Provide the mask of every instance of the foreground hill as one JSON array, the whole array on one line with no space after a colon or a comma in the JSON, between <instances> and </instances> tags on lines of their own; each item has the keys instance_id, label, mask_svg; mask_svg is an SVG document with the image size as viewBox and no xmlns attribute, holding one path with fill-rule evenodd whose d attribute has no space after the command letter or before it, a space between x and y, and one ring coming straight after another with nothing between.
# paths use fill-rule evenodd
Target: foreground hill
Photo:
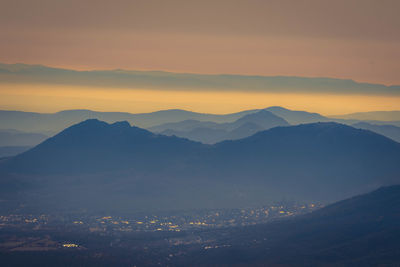
<instances>
[{"instance_id":1,"label":"foreground hill","mask_svg":"<svg viewBox=\"0 0 400 267\"><path fill-rule=\"evenodd\" d=\"M274 223L262 225L229 229L217 231L211 231L207 234L220 244L218 249L199 250L177 260L181 265L195 265L206 266L210 264L217 266L244 265L271 266L397 266L400 262L400 223L400 185L379 188L371 193L355 197L333 204L307 215Z\"/></svg>"},{"instance_id":2,"label":"foreground hill","mask_svg":"<svg viewBox=\"0 0 400 267\"><path fill-rule=\"evenodd\" d=\"M319 123L285 127L277 127L240 140L223 142L213 145L206 145L185 139L154 134L146 130L131 126L126 122L110 124L96 120L88 120L71 127L30 150L13 158L1 162L2 191L12 204L16 192L24 192L20 197L33 206L56 208L61 201L64 208L119 209L170 209L220 207L236 207L263 204L273 200L330 201L337 200L376 188L382 185L399 182L400 144L375 133L335 123Z\"/></svg>"}]
</instances>

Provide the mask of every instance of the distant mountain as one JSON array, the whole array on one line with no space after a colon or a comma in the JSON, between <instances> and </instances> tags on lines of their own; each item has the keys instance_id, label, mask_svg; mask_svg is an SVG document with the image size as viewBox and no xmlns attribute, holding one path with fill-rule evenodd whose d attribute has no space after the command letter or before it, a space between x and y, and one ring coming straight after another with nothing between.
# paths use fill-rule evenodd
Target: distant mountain
<instances>
[{"instance_id":1,"label":"distant mountain","mask_svg":"<svg viewBox=\"0 0 400 267\"><path fill-rule=\"evenodd\" d=\"M11 129L3 130L0 129L0 146L34 146L40 143L46 139L49 137L45 135L40 133L28 133L15 130Z\"/></svg>"},{"instance_id":2,"label":"distant mountain","mask_svg":"<svg viewBox=\"0 0 400 267\"><path fill-rule=\"evenodd\" d=\"M371 124L382 125L390 124L395 126L400 127L400 120L394 120L389 122L384 120L380 120L373 116L366 116L364 117L360 116L360 118L349 116L331 116L329 117L323 116L317 113L313 113L302 111L291 110L281 107L275 106L277 107L271 107L264 109L284 119L292 125L302 124L306 123L325 122L335 122L350 125L361 122L366 122Z\"/></svg>"},{"instance_id":3,"label":"distant mountain","mask_svg":"<svg viewBox=\"0 0 400 267\"><path fill-rule=\"evenodd\" d=\"M387 121L385 122L392 121L400 121L400 111L373 111L369 112L360 112L342 115L334 115L330 117L337 118L345 119L366 120L370 120Z\"/></svg>"},{"instance_id":4,"label":"distant mountain","mask_svg":"<svg viewBox=\"0 0 400 267\"><path fill-rule=\"evenodd\" d=\"M372 131L381 134L398 142L400 142L400 127L399 127L392 125L377 125L364 122L361 122L351 125L356 128L364 129Z\"/></svg>"},{"instance_id":5,"label":"distant mountain","mask_svg":"<svg viewBox=\"0 0 400 267\"><path fill-rule=\"evenodd\" d=\"M332 121L332 119L323 116L317 113L312 113L304 111L296 111L290 110L282 107L274 106L276 107L271 107L264 109L284 119L288 122L293 125L300 124L308 123Z\"/></svg>"},{"instance_id":6,"label":"distant mountain","mask_svg":"<svg viewBox=\"0 0 400 267\"><path fill-rule=\"evenodd\" d=\"M378 134L335 123L319 123L274 128L260 132L248 138L206 145L185 139L154 134L146 130L131 126L126 122L110 124L96 120L87 120L63 131L32 149L13 158L0 162L1 189L9 195L11 204L16 188L21 188L28 207L55 208L61 201L64 208L119 209L171 209L225 207L237 207L262 204L271 201L285 199L308 201L334 201L387 184L399 182L400 144Z\"/></svg>"},{"instance_id":7,"label":"distant mountain","mask_svg":"<svg viewBox=\"0 0 400 267\"><path fill-rule=\"evenodd\" d=\"M0 110L0 124L3 129L15 129L19 131L39 133L50 136L72 125L88 119L98 119L109 123L113 123L119 121L127 121L131 124L142 128L146 128L158 133L168 130L172 130L177 132L186 131L191 131L195 128L219 128L214 123L231 123L247 115L253 114L258 112L263 109L248 110L229 114L211 114L199 113L176 109L136 114L120 112L100 112L88 110L67 110L54 113L41 113ZM311 113L304 111L298 111L290 110L280 107L270 107L265 110L285 120L290 124L294 125L304 123L322 122L333 121L350 125L361 121L356 120L332 118L328 118L316 113ZM370 120L365 122L379 125L388 124L387 122ZM400 127L400 121L393 121L389 124ZM180 122L188 121L184 123ZM265 129L270 127L264 127Z\"/></svg>"},{"instance_id":8,"label":"distant mountain","mask_svg":"<svg viewBox=\"0 0 400 267\"><path fill-rule=\"evenodd\" d=\"M267 127L265 128L256 123L252 122L245 122L233 130L232 130L224 136L221 140L235 140L244 138L252 135L258 132L271 128L272 127Z\"/></svg>"},{"instance_id":9,"label":"distant mountain","mask_svg":"<svg viewBox=\"0 0 400 267\"><path fill-rule=\"evenodd\" d=\"M192 120L187 120L180 122L163 124L149 128L149 130L166 135L173 135L208 144L213 144L225 140L234 140L243 138L254 134L259 131L268 129L279 126L288 126L289 124L283 119L266 110L261 110L254 113L246 115L234 122L226 123L204 122Z\"/></svg>"},{"instance_id":10,"label":"distant mountain","mask_svg":"<svg viewBox=\"0 0 400 267\"><path fill-rule=\"evenodd\" d=\"M39 113L16 111L0 111L0 121L1 127L9 129L15 129L28 132L39 132L51 135L60 131L72 125L88 119L97 119L111 123L119 121L127 121L134 125L145 128L169 122L178 122L184 120L213 121L222 123L235 121L245 115L256 112L256 110L251 110L235 113L223 115L199 113L175 109L177 110L165 110L148 113L135 114L119 112L99 112L88 110L68 110L55 113Z\"/></svg>"},{"instance_id":11,"label":"distant mountain","mask_svg":"<svg viewBox=\"0 0 400 267\"><path fill-rule=\"evenodd\" d=\"M221 244L219 249L200 250L194 251L175 260L183 265L206 266L210 264L226 266L233 264L240 266L355 266L398 266L400 262L400 245L399 241L400 235L400 185L379 188L371 193L355 197L327 206L307 215L262 225L230 228L217 231L210 230L208 235L213 238L214 243Z\"/></svg>"},{"instance_id":12,"label":"distant mountain","mask_svg":"<svg viewBox=\"0 0 400 267\"><path fill-rule=\"evenodd\" d=\"M24 152L32 148L31 146L0 146L0 158L5 157L10 157L15 156Z\"/></svg>"},{"instance_id":13,"label":"distant mountain","mask_svg":"<svg viewBox=\"0 0 400 267\"><path fill-rule=\"evenodd\" d=\"M289 124L286 120L266 110L260 110L260 111L250 114L246 115L234 122L227 124L230 128L230 130L233 130L241 126L246 123L251 123L256 124L263 128L264 129L268 129L279 126L288 126Z\"/></svg>"},{"instance_id":14,"label":"distant mountain","mask_svg":"<svg viewBox=\"0 0 400 267\"><path fill-rule=\"evenodd\" d=\"M229 138L229 134L230 132L224 129L214 128L202 127L200 126L187 131L182 131L171 129L167 129L161 132L158 133L160 134L170 136L175 136L183 138L186 138L195 141L201 142L205 144L214 144L223 140L226 140L226 138Z\"/></svg>"}]
</instances>

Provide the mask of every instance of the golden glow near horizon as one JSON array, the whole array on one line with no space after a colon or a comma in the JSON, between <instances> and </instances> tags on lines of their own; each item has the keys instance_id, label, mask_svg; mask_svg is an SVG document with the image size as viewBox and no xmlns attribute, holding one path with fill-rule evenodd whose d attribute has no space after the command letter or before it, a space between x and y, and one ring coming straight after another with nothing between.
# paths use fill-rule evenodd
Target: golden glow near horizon
<instances>
[{"instance_id":1,"label":"golden glow near horizon","mask_svg":"<svg viewBox=\"0 0 400 267\"><path fill-rule=\"evenodd\" d=\"M187 1L175 0L164 1L154 0L140 1L113 0L83 1L78 0L56 1L8 0L3 0L0 11L0 63L14 63L37 64L79 70L89 70L113 69L165 71L183 73L256 75L267 76L325 77L351 79L360 82L384 84L388 86L400 84L400 17L398 13L400 1L392 0L340 0L332 1L310 0L304 1L282 0L218 0ZM99 81L100 87L20 84L24 79L6 80L0 82L0 109L45 112L54 112L67 109L88 109L102 111L148 112L165 109L180 109L219 114L278 105L291 109L312 111L327 115L380 110L400 110L400 96L388 96L367 94L351 94L302 93L273 93L251 92L242 88L236 91L200 90L214 88L197 88L190 90L168 88L164 91L147 88L132 88L128 89L108 88ZM46 80L53 82L58 79L49 72ZM75 81L64 79L70 84L79 84L79 78ZM33 74L28 80L39 83ZM15 84L4 84L9 80Z\"/></svg>"},{"instance_id":2,"label":"golden glow near horizon","mask_svg":"<svg viewBox=\"0 0 400 267\"><path fill-rule=\"evenodd\" d=\"M132 89L102 88L75 86L49 85L38 85L0 84L0 109L7 110L16 110L40 112L46 113L69 109L89 109L99 111L114 111L135 113L150 112L159 110L176 108L199 112L221 114L234 112L249 109L265 108L269 106L282 106L286 108L297 110L306 110L312 112L316 112L326 115L336 115L354 112L382 110L400 110L400 97L365 95L353 95L306 93L278 93L244 92L194 91L170 90L166 91L145 89Z\"/></svg>"}]
</instances>

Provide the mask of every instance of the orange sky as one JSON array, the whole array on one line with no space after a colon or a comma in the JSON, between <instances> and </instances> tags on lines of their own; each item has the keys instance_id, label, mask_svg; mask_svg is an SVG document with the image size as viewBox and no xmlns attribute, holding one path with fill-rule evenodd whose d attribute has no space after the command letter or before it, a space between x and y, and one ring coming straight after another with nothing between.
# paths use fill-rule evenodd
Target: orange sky
<instances>
[{"instance_id":1,"label":"orange sky","mask_svg":"<svg viewBox=\"0 0 400 267\"><path fill-rule=\"evenodd\" d=\"M94 1L14 0L3 0L0 10L0 62L40 64L77 69L104 69L117 68L147 70L160 70L201 73L220 73L269 75L319 76L353 79L357 81L387 84L400 84L400 44L400 0L300 0L296 1L282 0L232 0L200 1L154 0L138 1L118 0L114 1L98 0Z\"/></svg>"},{"instance_id":2,"label":"orange sky","mask_svg":"<svg viewBox=\"0 0 400 267\"><path fill-rule=\"evenodd\" d=\"M364 82L379 83L389 85L400 84L400 15L400 0L213 0L194 1L184 0L117 0L113 1L103 0L2 0L0 10L0 62L38 64L75 69L105 69L158 70L195 73L223 73L273 76L277 75L344 78ZM97 88L95 95L82 87L63 88L55 94L48 85L38 88L33 85L15 87L2 84L0 88L0 108L41 111L45 112L74 108L89 108L99 110L115 110L139 112L168 108L183 108L197 111L223 113L246 109L278 105L330 114L337 114L359 111L400 109L399 97L368 96L358 95L351 96L308 94L261 94L241 92L161 92L142 89L113 91L112 95L103 88Z\"/></svg>"},{"instance_id":3,"label":"orange sky","mask_svg":"<svg viewBox=\"0 0 400 267\"><path fill-rule=\"evenodd\" d=\"M264 108L277 105L296 110L306 110L312 112L316 112L326 115L335 115L363 111L386 110L400 110L400 97L368 95L343 95L296 93L284 93L242 92L194 91L186 91L135 89L121 89L99 88L76 86L64 86L58 85L55 91L55 85L38 85L0 84L0 108L5 109L42 112L46 113L69 109L79 109L83 108L100 111L115 111L137 113L150 112L162 109L173 109L177 108L200 112L222 114L236 112L248 109Z\"/></svg>"}]
</instances>

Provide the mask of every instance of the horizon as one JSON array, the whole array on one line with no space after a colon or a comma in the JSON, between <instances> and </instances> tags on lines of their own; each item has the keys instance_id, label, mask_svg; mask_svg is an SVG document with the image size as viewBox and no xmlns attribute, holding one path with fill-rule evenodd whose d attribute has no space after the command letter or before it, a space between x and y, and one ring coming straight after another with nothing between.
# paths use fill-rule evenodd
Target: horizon
<instances>
[{"instance_id":1,"label":"horizon","mask_svg":"<svg viewBox=\"0 0 400 267\"><path fill-rule=\"evenodd\" d=\"M106 70L79 71L71 69L62 69L41 65L22 64L23 68L12 69L16 64L3 64L4 71L0 85L0 108L6 110L18 110L30 112L51 113L62 110L81 109L115 112L145 113L169 109L181 109L203 113L225 114L251 109L260 109L269 106L281 106L294 110L306 110L322 114L326 116L344 115L349 113L379 111L387 111L400 110L400 98L397 85L389 86L378 84L361 83L350 79L341 79L326 77L272 76L255 76L228 74L208 74L176 73L164 71ZM109 75L103 83L96 78L99 72ZM236 79L236 86L231 86L231 79ZM51 70L54 74L48 75L46 70ZM158 81L153 83L153 74ZM351 90L343 90L349 85ZM65 74L66 70L73 73ZM292 83L297 79L297 85ZM12 72L7 73L8 69Z\"/></svg>"},{"instance_id":2,"label":"horizon","mask_svg":"<svg viewBox=\"0 0 400 267\"><path fill-rule=\"evenodd\" d=\"M79 72L93 72L106 71L104 72L113 71L140 72L170 73L173 74L189 74L211 76L233 76L256 77L265 77L272 78L276 77L297 78L322 79L342 80L347 81L351 81L360 84L383 85L387 87L395 87L400 86L400 82L397 84L391 83L393 84L378 83L370 82L362 80L358 80L351 78L328 76L306 76L286 75L282 75L278 74L274 75L262 74L254 74L228 73L222 72L218 73L204 72L192 72L178 71L174 71L163 69L140 69L118 68L81 68L65 67L53 65L49 65L38 63L11 62L0 62L0 65L16 65L33 66L44 67L54 69L67 70Z\"/></svg>"},{"instance_id":3,"label":"horizon","mask_svg":"<svg viewBox=\"0 0 400 267\"><path fill-rule=\"evenodd\" d=\"M33 113L42 114L53 114L71 111L87 111L103 113L125 113L134 115L143 114L147 114L159 112L170 111L182 111L201 114L214 115L227 115L239 113L247 111L256 110L262 110L270 108L275 108L273 107L281 108L292 111L299 111L317 114L331 118L335 118L335 116L351 115L359 113L382 112L400 112L400 110L374 110L362 112L347 113L339 114L324 114L320 113L310 110L300 110L290 109L286 107L282 106L267 106L267 107L252 109L243 109L231 112L225 113L215 113L203 112L185 109L180 108L158 109L147 112L138 112L140 113L128 112L115 111L105 110L97 110L84 108L64 109L52 112L41 112L29 110L20 110L0 109L0 111L21 112ZM388 119L387 122L391 122Z\"/></svg>"}]
</instances>

